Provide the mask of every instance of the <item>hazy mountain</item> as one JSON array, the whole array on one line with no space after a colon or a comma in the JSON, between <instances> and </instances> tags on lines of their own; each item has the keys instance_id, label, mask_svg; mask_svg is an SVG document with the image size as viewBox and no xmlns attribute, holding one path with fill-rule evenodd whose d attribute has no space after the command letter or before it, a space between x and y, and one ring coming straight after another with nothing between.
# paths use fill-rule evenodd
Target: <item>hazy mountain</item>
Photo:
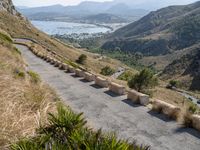
<instances>
[{"instance_id":1,"label":"hazy mountain","mask_svg":"<svg viewBox=\"0 0 200 150\"><path fill-rule=\"evenodd\" d=\"M140 18L145 15L148 11L141 9L134 9L130 7L123 3L109 2L94 2L86 1L74 6L67 6L57 5L41 7L32 8L18 9L19 11L30 19L38 19L40 20L45 18L46 19L50 19L55 20L55 17L63 17L74 18L74 20L80 19L79 20L83 21L82 18L83 18L94 15L101 14L111 14L119 17L125 19L123 20L128 20L133 21ZM41 14L44 13L44 15ZM47 18L44 17L47 16Z\"/></svg>"}]
</instances>

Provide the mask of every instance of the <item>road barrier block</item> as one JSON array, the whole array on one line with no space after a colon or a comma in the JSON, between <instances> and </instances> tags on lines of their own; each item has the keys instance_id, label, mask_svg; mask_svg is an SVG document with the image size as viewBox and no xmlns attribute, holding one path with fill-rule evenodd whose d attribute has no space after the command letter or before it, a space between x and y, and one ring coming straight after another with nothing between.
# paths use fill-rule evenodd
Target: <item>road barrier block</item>
<instances>
[{"instance_id":1,"label":"road barrier block","mask_svg":"<svg viewBox=\"0 0 200 150\"><path fill-rule=\"evenodd\" d=\"M104 88L108 88L109 84L109 81L100 77L96 77L95 80L95 84L99 86Z\"/></svg>"},{"instance_id":2,"label":"road barrier block","mask_svg":"<svg viewBox=\"0 0 200 150\"><path fill-rule=\"evenodd\" d=\"M149 104L149 96L145 94L138 92L134 90L130 90L132 91L128 91L128 93L127 98L133 102L134 103L140 104L145 106Z\"/></svg>"},{"instance_id":3,"label":"road barrier block","mask_svg":"<svg viewBox=\"0 0 200 150\"><path fill-rule=\"evenodd\" d=\"M84 79L90 82L95 81L95 75L92 74L87 72L84 72Z\"/></svg>"},{"instance_id":4,"label":"road barrier block","mask_svg":"<svg viewBox=\"0 0 200 150\"><path fill-rule=\"evenodd\" d=\"M126 88L124 86L111 82L109 85L109 90L115 93L120 95L124 95L126 91Z\"/></svg>"},{"instance_id":5,"label":"road barrier block","mask_svg":"<svg viewBox=\"0 0 200 150\"><path fill-rule=\"evenodd\" d=\"M79 77L84 77L84 71L79 69L75 69L75 75Z\"/></svg>"},{"instance_id":6,"label":"road barrier block","mask_svg":"<svg viewBox=\"0 0 200 150\"><path fill-rule=\"evenodd\" d=\"M69 65L68 70L70 73L75 73L75 68L71 66L70 67Z\"/></svg>"},{"instance_id":7,"label":"road barrier block","mask_svg":"<svg viewBox=\"0 0 200 150\"><path fill-rule=\"evenodd\" d=\"M173 105L160 100L154 100L152 104L153 106L153 110L155 110L164 114L171 118L176 119L177 119L177 118L179 115L181 111L182 110L178 107Z\"/></svg>"},{"instance_id":8,"label":"road barrier block","mask_svg":"<svg viewBox=\"0 0 200 150\"><path fill-rule=\"evenodd\" d=\"M200 131L200 115L192 115L192 124L193 128L194 128Z\"/></svg>"}]
</instances>

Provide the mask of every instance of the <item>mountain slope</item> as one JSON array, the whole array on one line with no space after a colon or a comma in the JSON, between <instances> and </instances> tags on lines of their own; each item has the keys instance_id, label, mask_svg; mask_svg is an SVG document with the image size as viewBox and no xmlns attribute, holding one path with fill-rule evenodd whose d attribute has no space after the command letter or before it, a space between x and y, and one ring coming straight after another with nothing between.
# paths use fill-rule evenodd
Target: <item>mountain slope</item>
<instances>
[{"instance_id":1,"label":"mountain slope","mask_svg":"<svg viewBox=\"0 0 200 150\"><path fill-rule=\"evenodd\" d=\"M173 51L179 50L193 45L194 44L199 42L200 38L200 2L198 2L193 4L184 6L173 6L162 9L155 12L152 12L138 21L137 21L122 28L113 33L106 43L101 48L111 50L117 47L121 47L121 50L133 52L140 52L146 55L158 55L170 53Z\"/></svg>"},{"instance_id":2,"label":"mountain slope","mask_svg":"<svg viewBox=\"0 0 200 150\"><path fill-rule=\"evenodd\" d=\"M183 86L189 88L193 90L200 90L199 85L200 77L199 69L200 69L199 65L200 38L200 1L198 2L184 6L172 6L165 8L159 10L151 13L141 19L118 30L112 34L102 46L102 48L108 51L111 51L119 48L123 51L127 51L133 53L139 52L143 54L144 58L140 62L148 66L151 64L160 71L164 70L161 76L164 79L169 80L173 79L178 80L182 82Z\"/></svg>"}]
</instances>

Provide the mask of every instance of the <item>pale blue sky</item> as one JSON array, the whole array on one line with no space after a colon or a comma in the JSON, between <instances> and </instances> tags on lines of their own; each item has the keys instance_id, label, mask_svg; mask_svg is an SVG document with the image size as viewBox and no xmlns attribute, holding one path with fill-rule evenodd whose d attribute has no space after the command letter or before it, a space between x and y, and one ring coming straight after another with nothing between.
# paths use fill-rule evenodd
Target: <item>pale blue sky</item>
<instances>
[{"instance_id":1,"label":"pale blue sky","mask_svg":"<svg viewBox=\"0 0 200 150\"><path fill-rule=\"evenodd\" d=\"M81 2L85 1L87 0L13 0L14 4L17 6L27 6L32 7L41 6L45 6L57 4L68 5L75 5ZM132 3L139 4L152 1L153 2L155 3L157 1L160 3L166 4L166 5L170 4L168 5L181 4L188 4L196 1L198 0L116 0L114 1L119 1L123 2L126 1ZM106 1L113 1L111 0L88 0L91 1L97 1L101 2Z\"/></svg>"}]
</instances>

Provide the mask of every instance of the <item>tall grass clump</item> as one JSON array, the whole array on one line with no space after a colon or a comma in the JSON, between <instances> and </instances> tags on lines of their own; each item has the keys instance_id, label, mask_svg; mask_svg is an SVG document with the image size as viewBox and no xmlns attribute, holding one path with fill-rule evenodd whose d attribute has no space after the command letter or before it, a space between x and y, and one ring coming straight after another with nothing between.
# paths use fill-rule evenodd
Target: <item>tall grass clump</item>
<instances>
[{"instance_id":1,"label":"tall grass clump","mask_svg":"<svg viewBox=\"0 0 200 150\"><path fill-rule=\"evenodd\" d=\"M40 76L36 73L32 71L28 71L28 73L31 78L31 82L35 83L39 83L41 81Z\"/></svg>"},{"instance_id":2,"label":"tall grass clump","mask_svg":"<svg viewBox=\"0 0 200 150\"><path fill-rule=\"evenodd\" d=\"M105 134L100 130L94 131L86 126L86 122L84 118L82 113L76 114L68 107L66 107L60 104L57 108L57 113L55 114L50 113L48 118L48 122L46 125L42 125L37 131L37 135L34 137L23 139L14 144L11 145L11 149L14 150L62 150L66 149L73 150L149 150L149 146L138 146L135 142L131 143L127 141L123 140L118 140L115 134Z\"/></svg>"}]
</instances>

